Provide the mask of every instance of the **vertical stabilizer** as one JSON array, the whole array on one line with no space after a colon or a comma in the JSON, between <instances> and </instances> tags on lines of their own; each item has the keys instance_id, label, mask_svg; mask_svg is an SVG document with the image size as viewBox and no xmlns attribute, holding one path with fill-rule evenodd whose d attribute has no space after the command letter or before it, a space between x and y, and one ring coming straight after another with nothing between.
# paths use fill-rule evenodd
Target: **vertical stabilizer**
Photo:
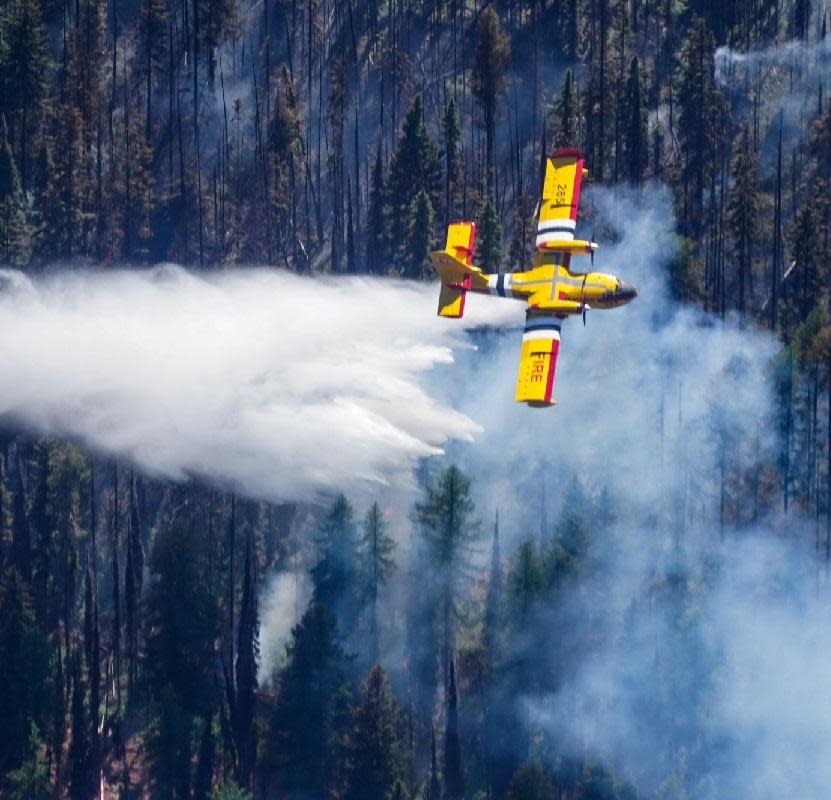
<instances>
[{"instance_id":1,"label":"vertical stabilizer","mask_svg":"<svg viewBox=\"0 0 831 800\"><path fill-rule=\"evenodd\" d=\"M441 278L441 285L438 310L438 316L457 318L463 317L466 291L471 285L472 272L477 268L471 268L475 239L476 227L474 222L463 221L453 223L448 226L447 238L444 250L439 255L451 256L448 258L433 257L433 264Z\"/></svg>"}]
</instances>

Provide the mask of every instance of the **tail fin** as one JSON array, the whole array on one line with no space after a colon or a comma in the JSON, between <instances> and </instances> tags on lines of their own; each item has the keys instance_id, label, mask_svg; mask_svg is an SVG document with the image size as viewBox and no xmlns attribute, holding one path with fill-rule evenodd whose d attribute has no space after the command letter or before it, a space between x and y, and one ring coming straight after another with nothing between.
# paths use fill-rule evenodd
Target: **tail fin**
<instances>
[{"instance_id":1,"label":"tail fin","mask_svg":"<svg viewBox=\"0 0 831 800\"><path fill-rule=\"evenodd\" d=\"M466 291L471 287L474 274L481 275L481 271L472 265L476 228L474 222L456 222L449 225L446 243L444 250L431 253L431 260L441 279L441 286L438 310L438 316L458 318L463 317Z\"/></svg>"}]
</instances>

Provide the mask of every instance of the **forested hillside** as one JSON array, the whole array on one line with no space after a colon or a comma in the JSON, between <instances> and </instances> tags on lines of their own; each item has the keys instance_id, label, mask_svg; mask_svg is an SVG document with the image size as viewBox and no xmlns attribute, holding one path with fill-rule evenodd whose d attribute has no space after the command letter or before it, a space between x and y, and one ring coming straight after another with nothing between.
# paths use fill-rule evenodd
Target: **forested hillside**
<instances>
[{"instance_id":1,"label":"forested hillside","mask_svg":"<svg viewBox=\"0 0 831 800\"><path fill-rule=\"evenodd\" d=\"M702 443L667 455L666 473L684 472L684 492L645 512L627 495L561 470L528 529L505 531L492 518L497 475L466 473L444 461L425 464L408 506L352 505L335 484L318 503L275 503L191 482L168 482L58 440L34 438L4 418L0 490L0 796L22 800L121 798L405 800L820 797L804 772L758 776L725 767L741 747L713 722L712 701L724 689L727 659L713 640L730 536L762 525L812 551L810 565L761 581L778 598L800 591L826 599L831 541L831 134L829 11L811 0L532 0L482 4L465 0L181 0L5 0L0 11L0 262L34 274L59 268L136 268L167 260L201 271L268 264L304 274L339 273L429 278L428 253L456 217L479 221L478 262L491 270L524 269L532 249L544 154L566 144L584 150L592 184L610 185L648 209L664 183L671 191L677 237L655 270L664 273L675 303L696 306L750 338L769 330L781 350L770 372L777 413L728 428L715 411L682 442ZM641 748L638 765L604 742L603 713L617 702L603 669L615 670L661 737L623 726L614 735ZM626 604L608 588L626 541L661 551ZM728 409L749 382L746 361L732 360L712 393L716 409ZM259 641L272 616L290 620L278 653L260 654ZM261 602L286 577L296 583L283 612L261 617ZM610 235L588 192L584 195L584 230L602 242ZM661 402L660 439L682 415ZM645 686L627 656L637 650L650 675ZM708 538L682 545L698 519ZM745 574L736 597L755 597Z\"/></svg>"}]
</instances>

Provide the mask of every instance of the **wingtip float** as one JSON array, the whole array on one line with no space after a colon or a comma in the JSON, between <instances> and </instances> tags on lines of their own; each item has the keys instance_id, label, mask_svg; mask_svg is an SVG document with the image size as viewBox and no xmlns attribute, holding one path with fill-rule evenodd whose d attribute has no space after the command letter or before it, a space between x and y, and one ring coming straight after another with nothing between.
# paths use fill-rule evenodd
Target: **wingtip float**
<instances>
[{"instance_id":1,"label":"wingtip float","mask_svg":"<svg viewBox=\"0 0 831 800\"><path fill-rule=\"evenodd\" d=\"M554 377L563 320L570 316L584 315L587 309L608 309L626 304L637 296L637 289L622 282L616 276L598 272L572 272L570 262L573 255L593 255L598 245L574 238L582 179L588 174L579 150L561 149L554 152L547 160L532 267L528 271L502 274L486 274L472 263L476 230L475 223L468 221L455 222L449 225L445 249L431 254L432 263L441 279L438 313L441 317L462 318L467 291L526 301L527 306L515 399L534 407L553 406Z\"/></svg>"}]
</instances>

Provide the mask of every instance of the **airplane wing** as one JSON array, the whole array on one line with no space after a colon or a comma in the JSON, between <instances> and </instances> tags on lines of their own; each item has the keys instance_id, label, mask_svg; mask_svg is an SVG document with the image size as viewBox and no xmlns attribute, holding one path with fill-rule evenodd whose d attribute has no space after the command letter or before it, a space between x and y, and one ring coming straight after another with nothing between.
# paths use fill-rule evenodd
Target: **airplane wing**
<instances>
[{"instance_id":1,"label":"airplane wing","mask_svg":"<svg viewBox=\"0 0 831 800\"><path fill-rule=\"evenodd\" d=\"M547 161L539 214L536 247L545 250L547 243L566 240L573 240L576 223L582 179L587 175L582 156L577 149L561 149L552 153Z\"/></svg>"},{"instance_id":2,"label":"airplane wing","mask_svg":"<svg viewBox=\"0 0 831 800\"><path fill-rule=\"evenodd\" d=\"M548 406L556 403L553 397L555 371L560 341L561 318L552 316L538 316L528 315L523 336L515 398L517 402L525 402L532 406Z\"/></svg>"}]
</instances>

